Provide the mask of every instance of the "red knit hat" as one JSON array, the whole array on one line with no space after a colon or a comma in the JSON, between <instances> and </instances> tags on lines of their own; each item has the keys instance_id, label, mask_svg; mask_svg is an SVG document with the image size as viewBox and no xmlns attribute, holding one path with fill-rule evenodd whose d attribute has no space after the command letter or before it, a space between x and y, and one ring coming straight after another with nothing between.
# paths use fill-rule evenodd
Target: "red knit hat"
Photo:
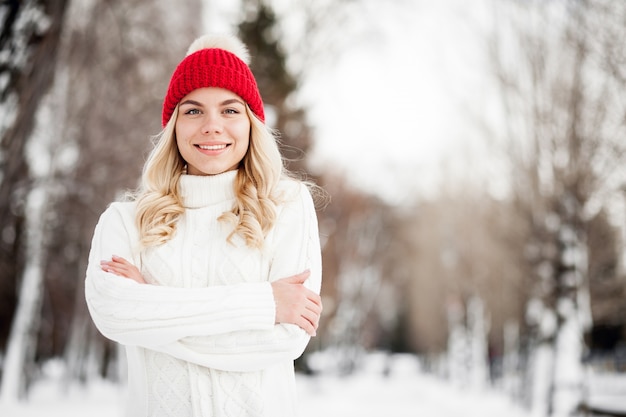
<instances>
[{"instance_id":1,"label":"red knit hat","mask_svg":"<svg viewBox=\"0 0 626 417\"><path fill-rule=\"evenodd\" d=\"M248 65L249 59L247 48L236 38L228 36L210 35L205 35L192 43L185 57L176 68L173 74L164 100L162 114L162 123L163 127L167 124L180 100L195 89L207 87L219 87L232 91L243 99L258 118L264 122L265 118L263 104L255 79Z\"/></svg>"}]
</instances>

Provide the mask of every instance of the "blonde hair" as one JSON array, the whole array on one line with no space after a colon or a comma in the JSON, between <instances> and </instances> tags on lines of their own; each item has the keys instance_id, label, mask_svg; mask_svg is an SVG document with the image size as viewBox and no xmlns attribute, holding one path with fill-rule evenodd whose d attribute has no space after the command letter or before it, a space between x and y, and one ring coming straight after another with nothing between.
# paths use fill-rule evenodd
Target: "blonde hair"
<instances>
[{"instance_id":1,"label":"blonde hair","mask_svg":"<svg viewBox=\"0 0 626 417\"><path fill-rule=\"evenodd\" d=\"M278 198L276 191L277 184L285 173L283 167L283 161L279 150L275 133L256 117L247 105L246 110L251 123L249 147L238 169L234 185L235 203L231 211L223 213L218 219L232 224L234 228L228 238L229 242L235 234L240 235L250 247L261 248L268 232L275 223ZM140 244L144 248L163 244L173 237L177 223L183 213L184 209L178 187L181 177L185 172L185 162L178 150L175 134L175 126L178 115L177 105L170 119L161 133L155 137L155 146L149 156L143 169L141 185L136 195L137 207L136 220L140 236Z\"/></svg>"}]
</instances>

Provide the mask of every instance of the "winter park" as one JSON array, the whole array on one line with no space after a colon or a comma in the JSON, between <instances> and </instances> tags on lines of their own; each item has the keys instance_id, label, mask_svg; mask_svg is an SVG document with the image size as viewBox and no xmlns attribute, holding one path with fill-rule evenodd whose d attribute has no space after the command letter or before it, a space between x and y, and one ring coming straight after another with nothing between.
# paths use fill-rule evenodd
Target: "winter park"
<instances>
[{"instance_id":1,"label":"winter park","mask_svg":"<svg viewBox=\"0 0 626 417\"><path fill-rule=\"evenodd\" d=\"M527 417L626 416L626 60L626 3L620 0L440 0L321 0L309 3L292 0L191 0L175 4L165 0L29 0L0 3L0 417L79 416L294 416L278 398L290 398L301 417L334 416ZM235 137L239 125L249 149L217 174L200 170L181 139L200 116L208 120L215 101L222 127ZM257 122L280 134L273 145L280 165L309 184L313 222L279 198L263 190L270 171L253 165L261 138ZM317 255L322 266L292 286L308 295L288 305L300 316L284 318L281 278L301 272L290 265L315 265ZM255 187L227 207L212 199L219 180L232 189L249 180ZM92 272L96 248L123 247L140 262L111 261ZM230 34L243 42L250 56L229 45L192 47L204 33ZM158 165L151 150L163 138L175 138L176 163ZM236 149L236 139L225 143L195 143L189 148L210 157ZM191 221L211 208L216 224L236 225L223 247L214 243L223 227ZM233 72L200 72L205 62L185 65L197 53ZM140 201L130 223L117 202ZM259 258L264 270L260 283L245 280ZM102 237L123 235L133 242L136 227L144 247ZM148 193L150 181L166 183L168 192ZM131 413L128 404L145 404L144 412ZM247 247L258 235L266 246ZM174 176L162 173L171 166L180 167ZM224 279L237 275L245 278L235 284ZM196 240L175 246L187 234ZM315 272L322 283L315 291Z\"/></svg>"}]
</instances>

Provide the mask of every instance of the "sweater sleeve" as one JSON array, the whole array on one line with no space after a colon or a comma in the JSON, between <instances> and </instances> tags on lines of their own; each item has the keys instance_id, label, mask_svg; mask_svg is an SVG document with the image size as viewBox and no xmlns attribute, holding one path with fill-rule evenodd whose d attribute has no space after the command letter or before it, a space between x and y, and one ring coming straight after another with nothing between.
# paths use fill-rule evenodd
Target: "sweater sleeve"
<instances>
[{"instance_id":1,"label":"sweater sleeve","mask_svg":"<svg viewBox=\"0 0 626 417\"><path fill-rule=\"evenodd\" d=\"M275 307L271 286L268 282L197 288L176 288L142 284L102 271L100 261L118 255L130 260L136 265L140 265L140 259L137 251L133 250L138 241L132 210L128 203L115 203L103 213L95 229L88 264L85 283L85 296L90 314L96 326L105 337L126 345L138 345L151 348L174 342L187 336L210 335L234 332L273 329L275 319Z\"/></svg>"},{"instance_id":2,"label":"sweater sleeve","mask_svg":"<svg viewBox=\"0 0 626 417\"><path fill-rule=\"evenodd\" d=\"M156 348L178 358L204 366L227 371L254 371L263 369L281 361L296 359L303 353L310 339L309 335L298 326L289 324L279 324L268 330L236 331L220 335L197 337L187 337ZM287 277L310 269L311 274L305 285L310 289L319 294L321 287L322 272L321 255L317 218L311 196L305 185L300 185L297 197L283 207L276 224L271 242L273 257L269 280L272 281Z\"/></svg>"}]
</instances>

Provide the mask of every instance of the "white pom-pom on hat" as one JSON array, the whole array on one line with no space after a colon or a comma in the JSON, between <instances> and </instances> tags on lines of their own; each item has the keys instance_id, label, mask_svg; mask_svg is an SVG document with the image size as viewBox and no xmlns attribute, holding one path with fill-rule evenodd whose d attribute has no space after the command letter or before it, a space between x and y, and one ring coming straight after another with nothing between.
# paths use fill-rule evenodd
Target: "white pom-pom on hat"
<instances>
[{"instance_id":1,"label":"white pom-pom on hat","mask_svg":"<svg viewBox=\"0 0 626 417\"><path fill-rule=\"evenodd\" d=\"M194 40L187 50L186 56L203 49L209 49L213 48L222 49L232 53L248 65L250 64L250 55L247 47L236 37L232 35L218 34L206 34Z\"/></svg>"},{"instance_id":2,"label":"white pom-pom on hat","mask_svg":"<svg viewBox=\"0 0 626 417\"><path fill-rule=\"evenodd\" d=\"M232 91L243 99L260 121L265 122L263 103L256 80L249 67L249 53L247 48L237 37L226 35L216 35L212 34L202 36L195 40L190 46L184 59L179 63L171 77L167 92L164 98L162 113L162 124L164 128L169 121L174 111L181 99L195 89L207 87L218 87Z\"/></svg>"}]
</instances>

